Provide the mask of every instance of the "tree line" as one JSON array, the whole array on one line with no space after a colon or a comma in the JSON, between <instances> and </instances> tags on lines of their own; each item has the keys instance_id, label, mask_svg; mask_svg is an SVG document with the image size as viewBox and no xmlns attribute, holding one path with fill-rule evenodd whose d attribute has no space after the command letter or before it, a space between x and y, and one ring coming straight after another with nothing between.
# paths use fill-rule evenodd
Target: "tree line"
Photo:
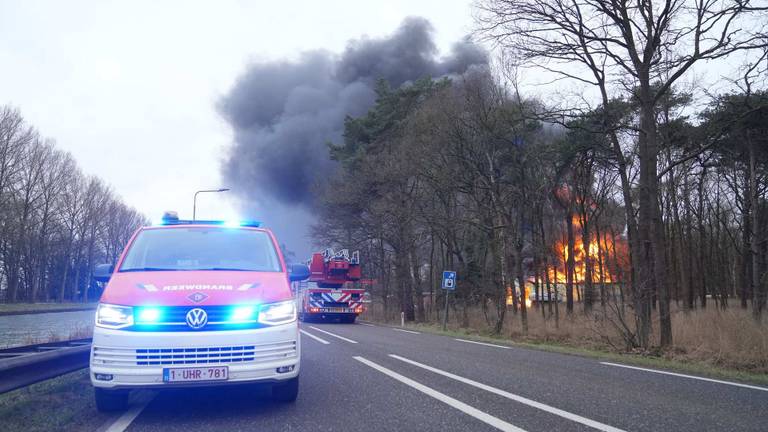
<instances>
[{"instance_id":1,"label":"tree line","mask_svg":"<svg viewBox=\"0 0 768 432\"><path fill-rule=\"evenodd\" d=\"M322 190L318 204L321 221L312 229L317 242L360 248L367 275L377 280L372 293L387 313L403 311L408 320L426 320L437 311L440 271L457 269L460 279L454 305L466 325L471 307L480 307L490 328L499 333L509 313L518 316L523 334L528 331L529 300L533 298L537 312L558 320L562 301L566 315L581 313L602 318L620 333L628 348L672 344L672 310L736 306L750 310L758 321L764 314L768 289L768 121L766 3L750 1L695 2L671 0L633 3L597 0L489 0L478 3L478 35L494 42L501 52L500 73L478 68L459 77L437 80L426 78L394 90L380 81L376 104L365 116L347 119L343 142L330 145L330 157L339 162L339 172ZM698 63L739 58L743 65L727 79L728 91L715 95L683 85ZM525 96L518 84L532 69L559 83L578 83L582 90L577 96Z\"/></svg>"},{"instance_id":2,"label":"tree line","mask_svg":"<svg viewBox=\"0 0 768 432\"><path fill-rule=\"evenodd\" d=\"M0 106L0 302L80 301L87 302L97 300L100 288L91 280L94 264L115 261L135 229L147 222L144 216L121 201L104 181L94 176L85 175L70 154L57 148L54 142L41 136L39 132L25 121L19 110L9 106Z\"/></svg>"}]
</instances>

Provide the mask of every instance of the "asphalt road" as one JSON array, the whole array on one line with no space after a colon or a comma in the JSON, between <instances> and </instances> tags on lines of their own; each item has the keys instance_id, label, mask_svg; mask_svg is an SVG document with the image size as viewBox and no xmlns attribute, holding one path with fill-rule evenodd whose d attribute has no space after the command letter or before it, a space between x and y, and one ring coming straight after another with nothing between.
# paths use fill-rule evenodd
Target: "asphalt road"
<instances>
[{"instance_id":1,"label":"asphalt road","mask_svg":"<svg viewBox=\"0 0 768 432\"><path fill-rule=\"evenodd\" d=\"M248 387L233 387L167 391L146 395L147 405L136 404L112 430L144 431L187 432L198 430L237 431L495 431L568 431L591 430L614 431L768 431L768 389L747 387L606 364L597 360L525 349L486 345L461 341L445 336L407 332L382 326L302 323L302 367L299 399L293 404L283 405L270 402L266 391Z\"/></svg>"}]
</instances>

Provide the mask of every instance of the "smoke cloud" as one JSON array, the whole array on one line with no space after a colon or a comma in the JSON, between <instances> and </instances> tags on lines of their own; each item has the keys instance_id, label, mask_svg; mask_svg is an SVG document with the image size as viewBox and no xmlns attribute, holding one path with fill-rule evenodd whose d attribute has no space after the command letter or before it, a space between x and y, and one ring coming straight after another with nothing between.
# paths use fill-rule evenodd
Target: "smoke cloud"
<instances>
[{"instance_id":1,"label":"smoke cloud","mask_svg":"<svg viewBox=\"0 0 768 432\"><path fill-rule=\"evenodd\" d=\"M385 79L394 88L424 77L438 77L462 73L474 65L487 65L487 53L466 39L455 43L447 56L440 57L433 39L431 24L425 18L406 18L392 35L385 38L362 38L350 41L342 54L319 51L303 53L298 60L251 64L217 106L221 114L233 126L234 143L222 164L222 177L246 205L249 214L285 224L290 215L301 222L311 222L312 193L314 184L333 173L336 163L330 160L326 142L341 142L344 117L364 115L375 101L374 85L378 79ZM295 248L291 241L287 239L288 246Z\"/></svg>"}]
</instances>

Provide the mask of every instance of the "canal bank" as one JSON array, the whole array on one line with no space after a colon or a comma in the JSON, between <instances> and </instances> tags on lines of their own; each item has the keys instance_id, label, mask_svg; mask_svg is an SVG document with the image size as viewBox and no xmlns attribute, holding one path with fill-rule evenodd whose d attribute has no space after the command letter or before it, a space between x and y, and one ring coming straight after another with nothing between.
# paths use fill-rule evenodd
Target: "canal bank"
<instances>
[{"instance_id":1,"label":"canal bank","mask_svg":"<svg viewBox=\"0 0 768 432\"><path fill-rule=\"evenodd\" d=\"M0 315L0 348L34 344L60 340L67 340L91 337L94 320L94 308L85 306L76 310L63 309L43 311L37 310L26 313L17 313Z\"/></svg>"},{"instance_id":2,"label":"canal bank","mask_svg":"<svg viewBox=\"0 0 768 432\"><path fill-rule=\"evenodd\" d=\"M11 304L0 304L0 316L47 313L66 312L70 312L90 310L95 310L97 303L13 303Z\"/></svg>"}]
</instances>

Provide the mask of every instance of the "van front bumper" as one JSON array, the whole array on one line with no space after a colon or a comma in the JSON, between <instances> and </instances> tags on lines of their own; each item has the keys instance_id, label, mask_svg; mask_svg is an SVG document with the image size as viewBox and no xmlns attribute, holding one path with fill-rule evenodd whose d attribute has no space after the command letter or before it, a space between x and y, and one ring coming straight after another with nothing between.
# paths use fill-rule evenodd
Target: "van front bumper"
<instances>
[{"instance_id":1,"label":"van front bumper","mask_svg":"<svg viewBox=\"0 0 768 432\"><path fill-rule=\"evenodd\" d=\"M300 342L297 322L287 324L250 330L178 332L157 332L114 330L95 327L90 357L90 376L92 384L97 387L117 389L122 388L144 388L219 385L254 382L278 382L298 376L300 367ZM228 366L228 380L222 381L177 382L169 383L163 381L163 368L186 368L208 366ZM285 372L277 372L278 368L290 369L292 365L292 370Z\"/></svg>"}]
</instances>

